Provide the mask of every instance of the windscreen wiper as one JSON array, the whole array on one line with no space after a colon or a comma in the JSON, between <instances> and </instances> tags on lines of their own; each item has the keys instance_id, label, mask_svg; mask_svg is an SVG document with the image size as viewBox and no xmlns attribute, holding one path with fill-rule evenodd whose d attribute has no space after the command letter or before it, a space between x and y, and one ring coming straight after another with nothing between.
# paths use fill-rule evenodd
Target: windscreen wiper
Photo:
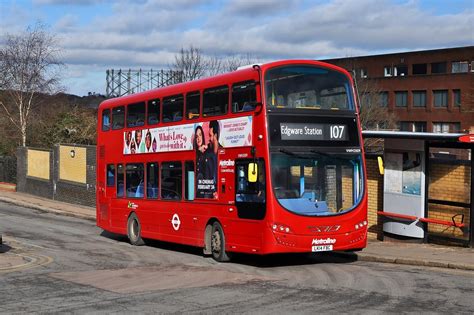
<instances>
[{"instance_id":1,"label":"windscreen wiper","mask_svg":"<svg viewBox=\"0 0 474 315\"><path fill-rule=\"evenodd\" d=\"M350 157L345 157L333 155L318 151L314 150L310 150L311 153L324 157L326 157L330 159L340 160L345 161L349 161L354 160Z\"/></svg>"},{"instance_id":2,"label":"windscreen wiper","mask_svg":"<svg viewBox=\"0 0 474 315\"><path fill-rule=\"evenodd\" d=\"M295 157L301 159L312 159L311 157L307 156L299 155L285 149L279 149L279 152L283 153L287 155Z\"/></svg>"}]
</instances>

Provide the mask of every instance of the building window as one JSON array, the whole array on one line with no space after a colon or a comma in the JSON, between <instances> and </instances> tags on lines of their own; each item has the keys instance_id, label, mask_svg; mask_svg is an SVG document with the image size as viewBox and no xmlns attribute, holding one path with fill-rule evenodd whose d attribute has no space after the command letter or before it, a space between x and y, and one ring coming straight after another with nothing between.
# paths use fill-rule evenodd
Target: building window
<instances>
[{"instance_id":1,"label":"building window","mask_svg":"<svg viewBox=\"0 0 474 315\"><path fill-rule=\"evenodd\" d=\"M157 162L153 162L151 163L147 163L147 170L146 174L147 178L147 198L150 199L157 199L159 195L159 187L158 183L159 175L159 169L158 164Z\"/></svg>"},{"instance_id":2,"label":"building window","mask_svg":"<svg viewBox=\"0 0 474 315\"><path fill-rule=\"evenodd\" d=\"M360 69L360 77L363 78L367 78L368 76L368 74L367 69L363 68L364 69Z\"/></svg>"},{"instance_id":3,"label":"building window","mask_svg":"<svg viewBox=\"0 0 474 315\"><path fill-rule=\"evenodd\" d=\"M126 196L129 198L144 198L144 171L143 164L137 164L126 164Z\"/></svg>"},{"instance_id":4,"label":"building window","mask_svg":"<svg viewBox=\"0 0 474 315\"><path fill-rule=\"evenodd\" d=\"M229 100L229 88L226 86L221 86L221 87L209 89L204 91L203 104L203 116L207 117L210 116L222 115L227 113L228 104Z\"/></svg>"},{"instance_id":5,"label":"building window","mask_svg":"<svg viewBox=\"0 0 474 315\"><path fill-rule=\"evenodd\" d=\"M408 66L404 65L396 65L398 66L394 67L394 76L407 76L408 74Z\"/></svg>"},{"instance_id":6,"label":"building window","mask_svg":"<svg viewBox=\"0 0 474 315\"><path fill-rule=\"evenodd\" d=\"M407 98L408 92L406 91L397 91L395 92L396 102L396 106L399 107L407 107Z\"/></svg>"},{"instance_id":7,"label":"building window","mask_svg":"<svg viewBox=\"0 0 474 315\"><path fill-rule=\"evenodd\" d=\"M174 96L168 97L163 99L163 122L173 122L182 120L183 114L184 99L182 95L176 95Z\"/></svg>"},{"instance_id":8,"label":"building window","mask_svg":"<svg viewBox=\"0 0 474 315\"><path fill-rule=\"evenodd\" d=\"M391 66L385 66L384 69L384 77L389 77L393 76L393 67Z\"/></svg>"},{"instance_id":9,"label":"building window","mask_svg":"<svg viewBox=\"0 0 474 315\"><path fill-rule=\"evenodd\" d=\"M410 126L411 126L411 122L401 121L397 124L399 124L399 130L402 131L411 131Z\"/></svg>"},{"instance_id":10,"label":"building window","mask_svg":"<svg viewBox=\"0 0 474 315\"><path fill-rule=\"evenodd\" d=\"M388 92L385 91L380 93L380 106L383 107L387 107L389 102L389 96Z\"/></svg>"},{"instance_id":11,"label":"building window","mask_svg":"<svg viewBox=\"0 0 474 315\"><path fill-rule=\"evenodd\" d=\"M160 100L158 99L154 99L156 100L152 100L148 101L148 110L147 114L148 116L147 121L149 125L153 125L159 123L160 115Z\"/></svg>"},{"instance_id":12,"label":"building window","mask_svg":"<svg viewBox=\"0 0 474 315\"><path fill-rule=\"evenodd\" d=\"M413 131L416 132L426 132L427 130L427 123L425 122L413 122Z\"/></svg>"},{"instance_id":13,"label":"building window","mask_svg":"<svg viewBox=\"0 0 474 315\"><path fill-rule=\"evenodd\" d=\"M426 105L426 91L413 91L413 106L416 107L425 107Z\"/></svg>"},{"instance_id":14,"label":"building window","mask_svg":"<svg viewBox=\"0 0 474 315\"><path fill-rule=\"evenodd\" d=\"M195 119L199 118L200 114L200 93L201 92L197 91L196 92L192 92L187 94L186 97L186 115L187 119Z\"/></svg>"},{"instance_id":15,"label":"building window","mask_svg":"<svg viewBox=\"0 0 474 315\"><path fill-rule=\"evenodd\" d=\"M414 122L406 121L402 121L400 122L399 123L399 127L400 131L417 132L426 132L427 128L427 123L425 122Z\"/></svg>"},{"instance_id":16,"label":"building window","mask_svg":"<svg viewBox=\"0 0 474 315\"><path fill-rule=\"evenodd\" d=\"M457 133L461 131L461 124L458 122L435 122L437 123L433 123L433 132L438 133L447 133L451 132L453 133Z\"/></svg>"},{"instance_id":17,"label":"building window","mask_svg":"<svg viewBox=\"0 0 474 315\"><path fill-rule=\"evenodd\" d=\"M452 73L464 73L468 72L468 61L454 61L456 62L452 62Z\"/></svg>"},{"instance_id":18,"label":"building window","mask_svg":"<svg viewBox=\"0 0 474 315\"><path fill-rule=\"evenodd\" d=\"M433 102L435 107L447 107L448 105L448 91L446 90L437 90L433 91Z\"/></svg>"},{"instance_id":19,"label":"building window","mask_svg":"<svg viewBox=\"0 0 474 315\"><path fill-rule=\"evenodd\" d=\"M246 82L243 82L232 85L232 112L240 112L251 111L255 109L256 103L256 86L255 81L250 81Z\"/></svg>"},{"instance_id":20,"label":"building window","mask_svg":"<svg viewBox=\"0 0 474 315\"><path fill-rule=\"evenodd\" d=\"M182 190L182 169L181 162L163 162L161 169L161 198L167 200L181 200Z\"/></svg>"},{"instance_id":21,"label":"building window","mask_svg":"<svg viewBox=\"0 0 474 315\"><path fill-rule=\"evenodd\" d=\"M412 74L414 75L418 75L427 74L427 64L413 64L412 67Z\"/></svg>"},{"instance_id":22,"label":"building window","mask_svg":"<svg viewBox=\"0 0 474 315\"><path fill-rule=\"evenodd\" d=\"M131 104L127 106L127 127L129 128L133 127L142 126L145 124L145 105L144 101L139 103Z\"/></svg>"},{"instance_id":23,"label":"building window","mask_svg":"<svg viewBox=\"0 0 474 315\"><path fill-rule=\"evenodd\" d=\"M454 90L453 91L453 96L454 106L461 106L461 90L457 89L456 89Z\"/></svg>"},{"instance_id":24,"label":"building window","mask_svg":"<svg viewBox=\"0 0 474 315\"><path fill-rule=\"evenodd\" d=\"M431 73L434 74L446 73L447 71L447 63L445 62L439 62L435 63L431 63Z\"/></svg>"},{"instance_id":25,"label":"building window","mask_svg":"<svg viewBox=\"0 0 474 315\"><path fill-rule=\"evenodd\" d=\"M117 129L121 129L124 127L125 117L125 108L124 106L120 106L112 109L112 129L117 130Z\"/></svg>"}]
</instances>

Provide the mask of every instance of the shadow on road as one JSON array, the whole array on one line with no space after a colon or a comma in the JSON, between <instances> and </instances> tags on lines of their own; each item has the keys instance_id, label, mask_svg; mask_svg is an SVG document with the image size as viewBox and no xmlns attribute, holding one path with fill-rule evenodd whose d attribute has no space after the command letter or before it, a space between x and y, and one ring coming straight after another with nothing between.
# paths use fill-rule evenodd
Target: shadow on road
<instances>
[{"instance_id":1,"label":"shadow on road","mask_svg":"<svg viewBox=\"0 0 474 315\"><path fill-rule=\"evenodd\" d=\"M351 263L357 261L357 255L353 253L327 252L320 253L307 253L285 254L254 255L248 254L232 253L232 257L231 262L233 263L246 265L263 268L267 268L287 266L307 265L327 263L335 264L342 264ZM157 248L163 250L179 252L203 257L202 248L154 240L146 239L146 246ZM116 241L128 243L128 239L126 236L104 231L100 235Z\"/></svg>"},{"instance_id":2,"label":"shadow on road","mask_svg":"<svg viewBox=\"0 0 474 315\"><path fill-rule=\"evenodd\" d=\"M0 254L3 253L5 253L11 250L13 248L8 245L4 244L0 244Z\"/></svg>"},{"instance_id":3,"label":"shadow on road","mask_svg":"<svg viewBox=\"0 0 474 315\"><path fill-rule=\"evenodd\" d=\"M339 264L351 263L358 260L356 254L346 253L342 254L335 252L329 252L327 253L321 253L315 254L309 253L271 254L262 256L245 254L234 254L232 257L232 262L242 264L263 268L268 268L288 266L311 265L326 263Z\"/></svg>"}]
</instances>

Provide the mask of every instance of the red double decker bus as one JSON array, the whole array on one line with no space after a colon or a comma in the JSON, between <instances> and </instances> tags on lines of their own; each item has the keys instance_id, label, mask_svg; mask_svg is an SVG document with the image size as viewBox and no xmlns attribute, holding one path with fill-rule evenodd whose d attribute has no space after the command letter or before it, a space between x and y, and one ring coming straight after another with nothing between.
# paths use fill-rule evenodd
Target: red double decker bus
<instances>
[{"instance_id":1,"label":"red double decker bus","mask_svg":"<svg viewBox=\"0 0 474 315\"><path fill-rule=\"evenodd\" d=\"M139 245L147 238L202 247L204 252L218 261L226 261L233 252L261 254L363 249L366 245L367 229L367 197L364 155L354 87L350 75L343 69L317 61L291 60L251 66L226 74L105 101L99 107L97 158L97 225L107 231L127 235L132 244Z\"/></svg>"}]
</instances>

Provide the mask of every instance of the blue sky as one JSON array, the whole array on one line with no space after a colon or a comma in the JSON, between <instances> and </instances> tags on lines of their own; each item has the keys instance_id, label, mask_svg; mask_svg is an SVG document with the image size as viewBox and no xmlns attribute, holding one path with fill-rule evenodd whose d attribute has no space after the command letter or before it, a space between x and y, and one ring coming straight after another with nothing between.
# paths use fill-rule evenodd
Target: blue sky
<instances>
[{"instance_id":1,"label":"blue sky","mask_svg":"<svg viewBox=\"0 0 474 315\"><path fill-rule=\"evenodd\" d=\"M105 69L151 68L156 69L168 68L180 48L192 45L201 49L204 54L211 56L249 55L261 61L291 58L319 59L415 50L474 45L474 0L314 0L244 0L224 1L202 0L0 0L0 35L19 32L37 21L47 24L51 32L57 35L62 51L62 57L67 67L64 72L63 84L69 93L84 95L88 92L105 93Z\"/></svg>"}]
</instances>

